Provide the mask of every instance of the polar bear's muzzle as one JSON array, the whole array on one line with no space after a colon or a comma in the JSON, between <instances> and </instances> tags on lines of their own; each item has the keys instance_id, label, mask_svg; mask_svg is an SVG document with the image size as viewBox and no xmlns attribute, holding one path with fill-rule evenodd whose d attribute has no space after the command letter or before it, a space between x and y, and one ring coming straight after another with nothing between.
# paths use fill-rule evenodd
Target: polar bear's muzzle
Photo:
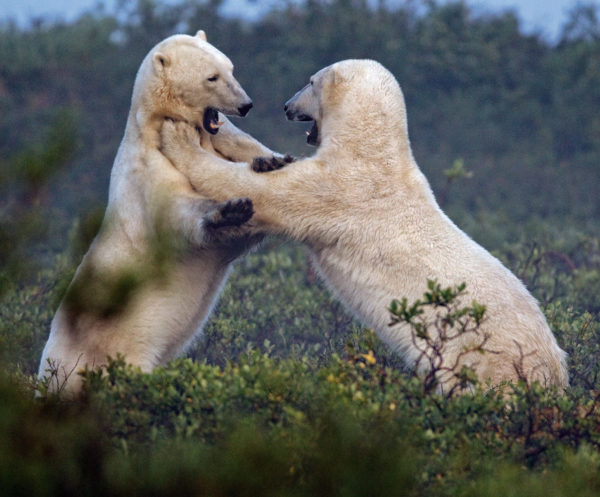
<instances>
[{"instance_id":1,"label":"polar bear's muzzle","mask_svg":"<svg viewBox=\"0 0 600 497\"><path fill-rule=\"evenodd\" d=\"M309 85L298 92L284 104L284 109L287 119L291 121L314 121L310 131L306 132L307 136L307 143L310 145L319 146L319 130L317 122L311 111L306 111L306 91L310 86Z\"/></svg>"},{"instance_id":2,"label":"polar bear's muzzle","mask_svg":"<svg viewBox=\"0 0 600 497\"><path fill-rule=\"evenodd\" d=\"M214 134L218 133L219 129L224 123L224 121L219 121L219 111L212 107L207 107L204 112L203 116L203 120L202 124L204 129L209 133L214 135ZM244 117L253 106L252 102L250 101L238 107L237 112L238 116Z\"/></svg>"},{"instance_id":3,"label":"polar bear's muzzle","mask_svg":"<svg viewBox=\"0 0 600 497\"><path fill-rule=\"evenodd\" d=\"M313 121L314 119L313 117L307 114L298 111L290 105L286 103L284 106L284 110L286 114L286 118L291 121Z\"/></svg>"},{"instance_id":4,"label":"polar bear's muzzle","mask_svg":"<svg viewBox=\"0 0 600 497\"><path fill-rule=\"evenodd\" d=\"M313 121L313 124L310 130L306 132L307 138L307 142L309 145L318 146L319 144L319 131L318 127L317 122L313 117L305 113L299 112L294 108L286 103L284 107L287 119L293 121Z\"/></svg>"}]
</instances>

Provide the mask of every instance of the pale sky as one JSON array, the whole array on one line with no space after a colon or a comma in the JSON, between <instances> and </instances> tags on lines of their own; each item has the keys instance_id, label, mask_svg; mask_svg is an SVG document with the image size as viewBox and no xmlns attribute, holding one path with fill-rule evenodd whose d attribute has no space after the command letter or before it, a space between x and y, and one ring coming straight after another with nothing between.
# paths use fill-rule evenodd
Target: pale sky
<instances>
[{"instance_id":1,"label":"pale sky","mask_svg":"<svg viewBox=\"0 0 600 497\"><path fill-rule=\"evenodd\" d=\"M522 21L522 26L526 32L540 32L550 40L554 40L558 34L567 17L568 12L577 4L579 0L467 0L468 4L476 8L476 12L496 12L509 9L515 11ZM0 21L12 19L18 22L20 26L26 26L30 18L43 17L49 17L56 19L72 20L82 12L90 9L99 4L104 4L110 11L116 0L0 0ZM251 17L265 5L271 5L278 0L258 0L251 3L246 0L227 0L225 11L237 15L242 14ZM394 0L388 0L391 4Z\"/></svg>"}]
</instances>

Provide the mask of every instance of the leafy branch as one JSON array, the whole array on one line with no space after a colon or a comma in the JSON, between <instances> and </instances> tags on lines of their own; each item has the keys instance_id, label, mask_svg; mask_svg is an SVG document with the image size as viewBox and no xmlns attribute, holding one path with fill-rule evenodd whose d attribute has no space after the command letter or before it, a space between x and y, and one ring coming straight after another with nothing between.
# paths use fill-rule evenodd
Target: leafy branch
<instances>
[{"instance_id":1,"label":"leafy branch","mask_svg":"<svg viewBox=\"0 0 600 497\"><path fill-rule=\"evenodd\" d=\"M436 280L428 280L427 285L428 290L424 293L423 298L409 304L406 298L392 301L389 310L391 314L390 326L406 324L410 327L412 344L418 350L419 355L413 367L414 374L421 373L425 393L441 392L449 398L458 391L472 388L479 381L473 368L462 363L464 356L475 353L493 352L485 348L489 335L481 332L480 327L485 317L486 307L474 301L467 307L460 306L460 297L465 295L466 284L462 283L454 287L442 288ZM451 343L459 340L463 341L466 335L474 336L449 363L448 350Z\"/></svg>"}]
</instances>

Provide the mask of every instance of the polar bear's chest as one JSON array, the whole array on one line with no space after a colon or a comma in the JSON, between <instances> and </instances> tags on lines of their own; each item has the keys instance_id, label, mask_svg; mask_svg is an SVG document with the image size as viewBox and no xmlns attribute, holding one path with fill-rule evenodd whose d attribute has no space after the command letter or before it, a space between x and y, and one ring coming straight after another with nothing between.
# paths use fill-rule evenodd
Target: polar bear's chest
<instances>
[{"instance_id":1,"label":"polar bear's chest","mask_svg":"<svg viewBox=\"0 0 600 497\"><path fill-rule=\"evenodd\" d=\"M203 149L208 152L214 155L220 156L216 151L213 146L209 136L206 132L202 132L200 138L200 144Z\"/></svg>"}]
</instances>

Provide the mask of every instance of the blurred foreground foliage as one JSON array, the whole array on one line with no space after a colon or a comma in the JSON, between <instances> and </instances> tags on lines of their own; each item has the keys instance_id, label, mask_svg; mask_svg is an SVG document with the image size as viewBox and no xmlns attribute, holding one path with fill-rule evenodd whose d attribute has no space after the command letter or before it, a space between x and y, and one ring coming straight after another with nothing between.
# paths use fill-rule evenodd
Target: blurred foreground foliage
<instances>
[{"instance_id":1,"label":"blurred foreground foliage","mask_svg":"<svg viewBox=\"0 0 600 497\"><path fill-rule=\"evenodd\" d=\"M599 177L600 33L597 10L584 4L575 9L558 42L552 46L537 35L524 35L513 13L478 17L463 3L368 7L367 2L342 0L283 4L255 22L222 17L219 1L185 2L167 7L158 1L122 1L119 16L95 11L69 24L41 21L24 30L8 23L0 25L0 152L0 495L276 495L587 496L600 494L600 226ZM440 396L421 379L404 370L400 360L347 314L320 281L302 247L271 238L257 251L238 262L204 334L185 357L144 375L115 357L104 376L88 371L84 398L76 403L33 397L33 379L54 312L101 219L111 163L124 127L134 75L142 58L154 43L174 32L200 29L234 61L238 78L255 100L256 109L242 125L265 143L284 152L305 154L296 125L281 128L281 104L320 67L345 57L372 57L381 61L395 73L406 94L411 136L415 154L450 216L519 276L537 297L561 346L567 351L571 386L565 393L541 390L537 385L515 384L502 394L482 388L464 396Z\"/></svg>"},{"instance_id":2,"label":"blurred foreground foliage","mask_svg":"<svg viewBox=\"0 0 600 497\"><path fill-rule=\"evenodd\" d=\"M76 404L52 401L34 402L16 391L15 382L0 387L0 462L0 485L8 495L161 495L176 491L185 495L498 495L498 489L520 495L596 495L600 488L599 471L600 415L597 396L571 390L565 395L522 384L506 395L482 391L449 399L423 394L423 386L419 379L382 365L376 360L363 361L360 355L342 359L336 355L325 366L316 367L307 359L278 359L253 350L222 368L182 358L149 374L140 374L120 360L111 363L105 376L87 373L86 398Z\"/></svg>"},{"instance_id":3,"label":"blurred foreground foliage","mask_svg":"<svg viewBox=\"0 0 600 497\"><path fill-rule=\"evenodd\" d=\"M435 393L423 379L404 371L399 360L370 333L351 320L311 273L303 248L274 241L239 262L203 337L185 357L145 375L115 357L103 375L91 370L86 375L85 397L77 402L32 398L32 379L47 331L66 258L59 256L53 268L37 274L36 283L4 298L0 348L4 365L0 393L0 476L0 487L11 495L163 495L171 492L205 495L490 495L518 490L520 495L596 495L600 488L600 323L597 310L590 312L576 303L588 295L575 274L545 260L533 289L540 295L551 290L553 298L542 305L562 347L569 352L570 387L564 394L521 383L500 394L481 386L472 394L449 397ZM507 251L515 269L526 267L525 280L537 274L530 264L532 246L525 244ZM578 270L593 273L591 262L598 252L581 262ZM598 293L589 308L598 309Z\"/></svg>"}]
</instances>

